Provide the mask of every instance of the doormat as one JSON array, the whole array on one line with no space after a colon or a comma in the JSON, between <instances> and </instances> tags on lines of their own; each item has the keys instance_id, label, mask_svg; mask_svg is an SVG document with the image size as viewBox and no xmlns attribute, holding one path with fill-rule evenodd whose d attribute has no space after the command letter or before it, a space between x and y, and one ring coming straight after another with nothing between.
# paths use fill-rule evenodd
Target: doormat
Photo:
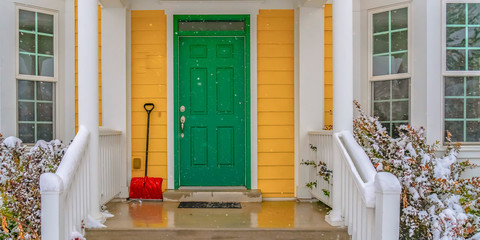
<instances>
[{"instance_id":1,"label":"doormat","mask_svg":"<svg viewBox=\"0 0 480 240\"><path fill-rule=\"evenodd\" d=\"M242 207L240 203L238 202L180 202L180 203L177 208L212 208L231 209L241 209Z\"/></svg>"}]
</instances>

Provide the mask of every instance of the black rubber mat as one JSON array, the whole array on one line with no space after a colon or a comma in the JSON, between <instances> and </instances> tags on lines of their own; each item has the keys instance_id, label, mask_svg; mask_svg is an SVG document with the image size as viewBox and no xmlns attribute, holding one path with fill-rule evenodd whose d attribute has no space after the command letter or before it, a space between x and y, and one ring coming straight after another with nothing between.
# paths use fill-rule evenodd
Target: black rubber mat
<instances>
[{"instance_id":1,"label":"black rubber mat","mask_svg":"<svg viewBox=\"0 0 480 240\"><path fill-rule=\"evenodd\" d=\"M240 203L238 202L180 202L178 208L213 208L232 209L240 209L242 208Z\"/></svg>"}]
</instances>

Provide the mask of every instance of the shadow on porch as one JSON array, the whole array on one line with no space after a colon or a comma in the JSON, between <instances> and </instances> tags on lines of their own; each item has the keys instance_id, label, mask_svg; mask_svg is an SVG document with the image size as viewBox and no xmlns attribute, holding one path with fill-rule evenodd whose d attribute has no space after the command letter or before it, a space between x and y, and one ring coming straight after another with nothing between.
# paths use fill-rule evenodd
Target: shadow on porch
<instances>
[{"instance_id":1,"label":"shadow on porch","mask_svg":"<svg viewBox=\"0 0 480 240\"><path fill-rule=\"evenodd\" d=\"M157 239L326 239L345 240L350 239L345 228L332 227L324 221L328 208L321 204L308 202L273 202L251 203L241 203L242 209L194 209L178 208L178 202L127 201L117 201L106 204L108 209L115 217L108 219L105 224L107 228L87 231L86 238L90 240L100 239L104 240L115 239L140 239L144 240Z\"/></svg>"}]
</instances>

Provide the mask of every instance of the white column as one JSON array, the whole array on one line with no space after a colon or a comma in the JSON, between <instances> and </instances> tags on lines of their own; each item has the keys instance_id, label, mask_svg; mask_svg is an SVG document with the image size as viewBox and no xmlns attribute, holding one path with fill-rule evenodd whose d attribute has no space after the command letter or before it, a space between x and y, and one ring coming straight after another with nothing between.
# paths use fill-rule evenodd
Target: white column
<instances>
[{"instance_id":1,"label":"white column","mask_svg":"<svg viewBox=\"0 0 480 240\"><path fill-rule=\"evenodd\" d=\"M102 110L103 114L103 126L123 132L121 145L122 153L122 187L121 198L128 198L127 166L130 164L127 160L126 142L127 120L127 75L126 71L127 66L126 61L127 61L126 48L127 10L122 7L106 7L105 4L102 10L102 42L105 43L102 47L102 84L103 98L102 102L103 106Z\"/></svg>"},{"instance_id":2,"label":"white column","mask_svg":"<svg viewBox=\"0 0 480 240\"><path fill-rule=\"evenodd\" d=\"M309 172L311 166L300 165L301 160L310 160L310 152L308 131L319 130L323 129L324 117L324 27L324 12L322 8L308 7L299 7L299 14L299 92L298 96L299 120L299 156L296 164L297 170L296 184L297 188L296 195L297 198L311 198L311 195L305 185L309 180Z\"/></svg>"},{"instance_id":3,"label":"white column","mask_svg":"<svg viewBox=\"0 0 480 240\"><path fill-rule=\"evenodd\" d=\"M89 156L90 166L89 172L91 176L90 183L90 205L89 214L95 218L100 219L100 209L99 180L98 141L99 112L98 99L99 99L98 68L98 4L97 0L82 0L78 2L78 88L79 125L84 125L90 131L89 146L90 158Z\"/></svg>"},{"instance_id":4,"label":"white column","mask_svg":"<svg viewBox=\"0 0 480 240\"><path fill-rule=\"evenodd\" d=\"M333 125L335 133L345 130L352 131L353 127L353 36L353 7L352 0L335 0L332 7L333 23ZM331 211L326 220L333 225L341 225L342 218L341 213L341 203L340 188L342 183L340 178L340 174L334 174L340 172L340 159L338 151L334 151L333 181L332 200L333 205Z\"/></svg>"}]
</instances>

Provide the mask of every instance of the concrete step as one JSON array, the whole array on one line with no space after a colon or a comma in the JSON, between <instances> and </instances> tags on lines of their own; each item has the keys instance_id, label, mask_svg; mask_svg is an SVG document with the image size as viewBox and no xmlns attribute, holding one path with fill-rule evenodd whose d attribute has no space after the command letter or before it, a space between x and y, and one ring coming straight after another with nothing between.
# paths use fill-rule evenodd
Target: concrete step
<instances>
[{"instance_id":1,"label":"concrete step","mask_svg":"<svg viewBox=\"0 0 480 240\"><path fill-rule=\"evenodd\" d=\"M261 191L256 189L252 190L240 189L181 189L179 190L168 190L163 193L163 200L166 202L179 202L183 201L188 202L203 202L201 201L210 202L262 202L262 196Z\"/></svg>"},{"instance_id":2,"label":"concrete step","mask_svg":"<svg viewBox=\"0 0 480 240\"><path fill-rule=\"evenodd\" d=\"M315 239L330 240L349 240L351 239L346 230L336 230L332 231L326 230L304 229L254 229L250 228L246 229L155 229L147 228L145 229L138 228L134 229L114 230L103 229L87 230L86 235L86 239L91 240L133 240L137 239L142 240L169 240L173 239L178 240L189 240L196 239L200 240L213 239L219 240L224 239L245 239L249 240L256 239L268 240L278 239L287 240L294 239L311 240Z\"/></svg>"}]
</instances>

